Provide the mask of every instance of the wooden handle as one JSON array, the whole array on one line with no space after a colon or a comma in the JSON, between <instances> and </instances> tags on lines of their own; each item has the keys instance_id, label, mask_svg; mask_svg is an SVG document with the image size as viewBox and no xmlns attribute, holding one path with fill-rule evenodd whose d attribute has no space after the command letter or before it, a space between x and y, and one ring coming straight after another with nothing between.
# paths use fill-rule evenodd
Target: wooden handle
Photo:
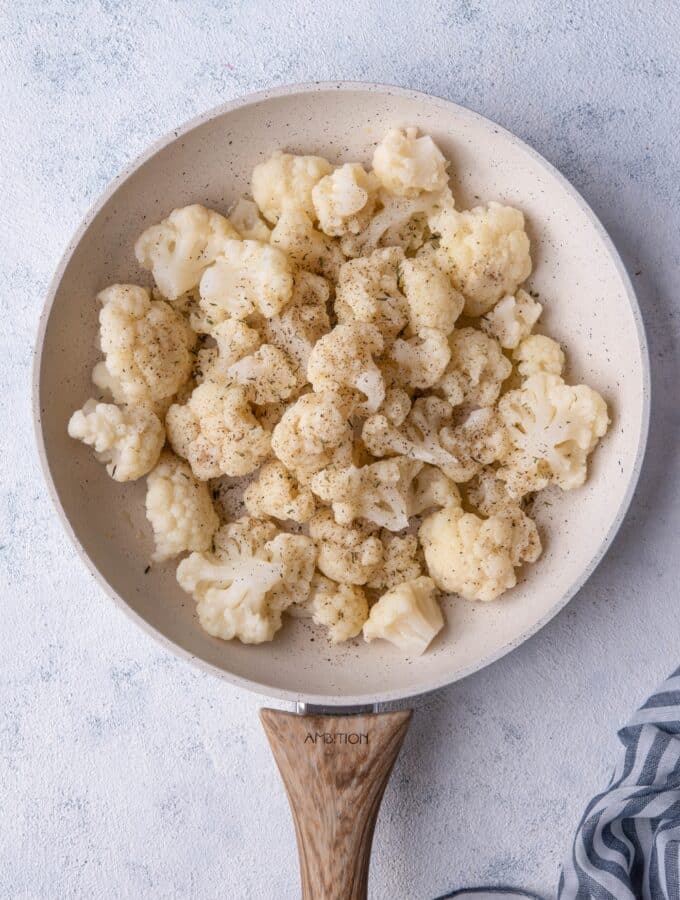
<instances>
[{"instance_id":1,"label":"wooden handle","mask_svg":"<svg viewBox=\"0 0 680 900\"><path fill-rule=\"evenodd\" d=\"M297 835L303 900L366 900L369 862L374 829L383 794L410 722L411 711L340 716L300 715L262 708L260 716L288 795Z\"/></svg>"}]
</instances>

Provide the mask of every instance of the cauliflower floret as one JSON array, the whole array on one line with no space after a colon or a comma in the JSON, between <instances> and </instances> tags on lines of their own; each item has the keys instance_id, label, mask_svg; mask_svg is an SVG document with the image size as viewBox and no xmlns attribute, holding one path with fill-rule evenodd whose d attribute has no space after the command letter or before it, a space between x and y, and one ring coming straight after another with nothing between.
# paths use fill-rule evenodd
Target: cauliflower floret
<instances>
[{"instance_id":1,"label":"cauliflower floret","mask_svg":"<svg viewBox=\"0 0 680 900\"><path fill-rule=\"evenodd\" d=\"M277 248L254 240L225 241L221 252L214 264L205 271L200 282L200 306L214 324L228 318L245 319L257 312L267 318L279 313L292 298L293 277L290 264L285 254Z\"/></svg>"},{"instance_id":2,"label":"cauliflower floret","mask_svg":"<svg viewBox=\"0 0 680 900\"><path fill-rule=\"evenodd\" d=\"M339 324L329 333L320 338L310 354L307 370L307 378L315 392L333 391L343 387L352 389L366 396L363 406L370 413L375 412L385 399L385 384L381 373L372 356L382 353L383 339L378 329L373 325Z\"/></svg>"},{"instance_id":3,"label":"cauliflower floret","mask_svg":"<svg viewBox=\"0 0 680 900\"><path fill-rule=\"evenodd\" d=\"M384 530L379 534L384 548L384 558L382 564L368 583L368 587L377 590L386 590L392 588L401 583L422 576L423 569L417 536L410 534L401 537Z\"/></svg>"},{"instance_id":4,"label":"cauliflower floret","mask_svg":"<svg viewBox=\"0 0 680 900\"><path fill-rule=\"evenodd\" d=\"M280 533L264 547L271 559L278 564L283 574L282 580L270 591L270 604L278 609L287 610L295 603L305 603L310 593L312 580L315 570L317 552L314 543L309 537L300 534Z\"/></svg>"},{"instance_id":5,"label":"cauliflower floret","mask_svg":"<svg viewBox=\"0 0 680 900\"><path fill-rule=\"evenodd\" d=\"M438 389L453 407L464 403L474 406L489 406L495 403L499 395L503 381L508 378L512 370L512 364L503 354L499 344L495 339L472 327L465 327L454 331L449 337L451 356L449 364L437 387Z\"/></svg>"},{"instance_id":6,"label":"cauliflower floret","mask_svg":"<svg viewBox=\"0 0 680 900\"><path fill-rule=\"evenodd\" d=\"M392 385L387 387L384 401L378 410L379 414L383 415L391 425L398 427L404 422L411 408L412 404L409 394L402 388L398 386Z\"/></svg>"},{"instance_id":7,"label":"cauliflower floret","mask_svg":"<svg viewBox=\"0 0 680 900\"><path fill-rule=\"evenodd\" d=\"M470 411L463 423L451 425L452 410L449 404L435 397L424 397L416 400L403 425L398 428L390 425L384 416L376 415L368 417L363 425L362 439L369 451L376 456L398 455L424 462L437 467L450 479L456 482L465 482L475 475L482 466L503 458L511 448L504 425L492 407Z\"/></svg>"},{"instance_id":8,"label":"cauliflower floret","mask_svg":"<svg viewBox=\"0 0 680 900\"><path fill-rule=\"evenodd\" d=\"M454 288L448 275L438 262L438 256L432 252L401 261L399 273L399 284L407 301L409 324L412 331L417 332L423 328L434 328L448 335L453 331L455 323L463 309L465 301L463 296Z\"/></svg>"},{"instance_id":9,"label":"cauliflower floret","mask_svg":"<svg viewBox=\"0 0 680 900\"><path fill-rule=\"evenodd\" d=\"M541 554L541 546L534 522L522 513L518 516L493 515L486 519L465 512L457 505L433 513L424 520L419 532L429 573L440 590L456 593L468 600L490 601L495 599L517 583L515 568L525 562L534 562Z\"/></svg>"},{"instance_id":10,"label":"cauliflower floret","mask_svg":"<svg viewBox=\"0 0 680 900\"><path fill-rule=\"evenodd\" d=\"M316 543L318 552L317 566L322 573L338 583L363 585L373 576L383 559L383 546L381 540L372 533L371 527L365 524L343 525L336 523L332 511L326 509L318 511L309 524L309 534Z\"/></svg>"},{"instance_id":11,"label":"cauliflower floret","mask_svg":"<svg viewBox=\"0 0 680 900\"><path fill-rule=\"evenodd\" d=\"M192 351L196 337L180 314L164 301L151 300L148 290L137 286L116 284L105 289L97 296L102 305L99 316L101 348L106 358L106 371L117 386L116 391L130 403L153 403L173 396L190 377L193 363Z\"/></svg>"},{"instance_id":12,"label":"cauliflower floret","mask_svg":"<svg viewBox=\"0 0 680 900\"><path fill-rule=\"evenodd\" d=\"M363 425L362 440L371 453L376 456L400 456L437 466L454 479L459 473L459 460L441 445L440 431L451 419L452 410L449 404L435 396L416 399L410 412L402 426L398 428L390 425L385 416L378 415L369 416Z\"/></svg>"},{"instance_id":13,"label":"cauliflower floret","mask_svg":"<svg viewBox=\"0 0 680 900\"><path fill-rule=\"evenodd\" d=\"M431 137L425 135L418 138L416 128L399 129L391 128L374 151L373 162L373 169L381 184L390 192L401 197L413 198L425 191L429 192L438 191L447 185L447 161Z\"/></svg>"},{"instance_id":14,"label":"cauliflower floret","mask_svg":"<svg viewBox=\"0 0 680 900\"><path fill-rule=\"evenodd\" d=\"M509 295L501 299L481 320L480 325L485 332L498 340L503 349L516 349L520 342L529 335L541 314L542 308L541 304L534 300L526 291L519 289L515 296Z\"/></svg>"},{"instance_id":15,"label":"cauliflower floret","mask_svg":"<svg viewBox=\"0 0 680 900\"><path fill-rule=\"evenodd\" d=\"M289 469L296 472L299 477L306 481L314 473L331 464L342 449L347 448L351 451L352 429L347 420L353 402L347 395L331 392L302 394L286 411L274 429L272 437L272 449L277 458Z\"/></svg>"},{"instance_id":16,"label":"cauliflower floret","mask_svg":"<svg viewBox=\"0 0 680 900\"><path fill-rule=\"evenodd\" d=\"M336 279L341 265L344 261L344 256L338 242L315 228L312 220L303 209L291 206L284 209L270 237L271 244L285 253L299 267L321 276Z\"/></svg>"},{"instance_id":17,"label":"cauliflower floret","mask_svg":"<svg viewBox=\"0 0 680 900\"><path fill-rule=\"evenodd\" d=\"M297 371L283 351L268 344L263 344L256 352L243 358L229 366L226 372L228 378L246 387L255 405L275 403L291 396L298 383Z\"/></svg>"},{"instance_id":18,"label":"cauliflower floret","mask_svg":"<svg viewBox=\"0 0 680 900\"><path fill-rule=\"evenodd\" d=\"M352 257L366 256L380 247L401 247L404 251L415 250L422 246L427 226L427 217L450 202L450 193L448 189L438 194L422 194L414 199L395 197L383 190L379 191L378 198L381 208L372 218L366 228L357 235L348 234L341 238L341 248L345 256Z\"/></svg>"},{"instance_id":19,"label":"cauliflower floret","mask_svg":"<svg viewBox=\"0 0 680 900\"><path fill-rule=\"evenodd\" d=\"M313 622L328 629L328 638L333 644L349 640L359 634L368 616L368 604L366 595L360 586L345 584L339 584L323 576L315 575L312 584L311 596L307 606L311 613Z\"/></svg>"},{"instance_id":20,"label":"cauliflower floret","mask_svg":"<svg viewBox=\"0 0 680 900\"><path fill-rule=\"evenodd\" d=\"M254 555L261 551L265 544L274 539L279 532L276 524L267 519L255 518L247 516L242 517L220 528L213 536L214 551L219 555L228 555L234 552L234 547L240 553Z\"/></svg>"},{"instance_id":21,"label":"cauliflower floret","mask_svg":"<svg viewBox=\"0 0 680 900\"><path fill-rule=\"evenodd\" d=\"M153 528L156 549L151 560L161 562L186 551L203 551L209 548L214 533L219 525L219 518L215 511L207 484L196 479L187 463L167 451L161 457L157 465L147 476L146 515Z\"/></svg>"},{"instance_id":22,"label":"cauliflower floret","mask_svg":"<svg viewBox=\"0 0 680 900\"><path fill-rule=\"evenodd\" d=\"M126 405L126 395L120 379L113 377L107 367L105 360L101 360L92 368L92 382L98 388L104 402L112 402L118 405ZM135 400L132 405L136 407L145 407L153 412L163 421L170 405L174 402L182 402L179 398L189 388L189 394L193 387L192 380L188 379L180 388L177 395L164 398L160 400L153 400L147 397L142 400Z\"/></svg>"},{"instance_id":23,"label":"cauliflower floret","mask_svg":"<svg viewBox=\"0 0 680 900\"><path fill-rule=\"evenodd\" d=\"M330 291L328 282L322 277L301 269L295 274L292 300L280 315L264 321L263 332L267 342L284 351L297 367L297 378L300 385L306 381L306 371L309 357L314 345L331 328L327 308Z\"/></svg>"},{"instance_id":24,"label":"cauliflower floret","mask_svg":"<svg viewBox=\"0 0 680 900\"><path fill-rule=\"evenodd\" d=\"M135 243L135 255L140 265L147 270L151 270L155 281L164 297L174 300L197 286L205 268L212 264L222 250L224 242L233 239L239 239L239 234L226 217L197 204L171 211L167 219L145 230Z\"/></svg>"},{"instance_id":25,"label":"cauliflower floret","mask_svg":"<svg viewBox=\"0 0 680 900\"><path fill-rule=\"evenodd\" d=\"M243 519L238 522L225 525L215 534L215 553L193 553L178 565L177 580L183 589L195 597L200 624L210 634L225 640L236 638L245 643L260 643L271 640L281 625L281 615L296 599L303 600L309 592L314 566L314 550L312 542L302 536L279 534L272 539L272 530L258 528L256 520Z\"/></svg>"},{"instance_id":26,"label":"cauliflower floret","mask_svg":"<svg viewBox=\"0 0 680 900\"><path fill-rule=\"evenodd\" d=\"M408 526L410 490L411 483L421 467L422 463L400 457L380 461L358 468L354 466L326 468L314 476L311 482L311 488L322 500L331 504L336 521L344 526L350 524L356 519L361 518L392 531L399 531Z\"/></svg>"},{"instance_id":27,"label":"cauliflower floret","mask_svg":"<svg viewBox=\"0 0 680 900\"><path fill-rule=\"evenodd\" d=\"M440 508L459 505L461 501L460 494L456 483L446 476L439 468L429 465L425 465L413 480L409 511L411 515L419 515L426 511L436 507Z\"/></svg>"},{"instance_id":28,"label":"cauliflower floret","mask_svg":"<svg viewBox=\"0 0 680 900\"><path fill-rule=\"evenodd\" d=\"M566 491L580 486L585 482L587 471L587 457L607 430L610 421L605 401L597 392L585 385L567 386L560 376L540 373L525 380L521 388L507 393L499 402L499 411L507 429L515 451L503 460L504 464L498 474L506 482L510 495L517 498L529 491L540 490L552 481Z\"/></svg>"},{"instance_id":29,"label":"cauliflower floret","mask_svg":"<svg viewBox=\"0 0 680 900\"><path fill-rule=\"evenodd\" d=\"M367 642L381 638L389 641L409 656L421 656L445 623L436 596L435 582L427 576L421 576L397 585L385 593L371 609L369 617L363 628L364 637Z\"/></svg>"},{"instance_id":30,"label":"cauliflower floret","mask_svg":"<svg viewBox=\"0 0 680 900\"><path fill-rule=\"evenodd\" d=\"M243 240L255 240L266 244L270 238L271 230L260 217L258 208L255 202L242 196L232 208L229 213L229 220Z\"/></svg>"},{"instance_id":31,"label":"cauliflower floret","mask_svg":"<svg viewBox=\"0 0 680 900\"><path fill-rule=\"evenodd\" d=\"M188 460L195 475L203 481L223 475L242 476L254 471L270 453L271 434L263 429L254 416L249 403L247 391L243 386L207 381L195 388L185 405L172 404L167 414L166 425L169 441L176 453Z\"/></svg>"},{"instance_id":32,"label":"cauliflower floret","mask_svg":"<svg viewBox=\"0 0 680 900\"><path fill-rule=\"evenodd\" d=\"M518 287L531 273L531 264L529 239L524 229L524 216L519 210L492 202L488 206L460 212L448 207L432 215L428 221L431 231L440 235L440 244L450 263L450 276L454 285L465 297L465 313L470 316L482 316L503 296L515 293Z\"/></svg>"},{"instance_id":33,"label":"cauliflower floret","mask_svg":"<svg viewBox=\"0 0 680 900\"><path fill-rule=\"evenodd\" d=\"M552 339L543 335L531 335L523 339L513 354L513 358L517 363L517 367L522 377L526 378L539 373L562 375L565 363L565 355L560 345Z\"/></svg>"},{"instance_id":34,"label":"cauliflower floret","mask_svg":"<svg viewBox=\"0 0 680 900\"><path fill-rule=\"evenodd\" d=\"M113 404L98 403L90 398L81 409L73 413L68 424L68 436L93 447L97 460L106 464L107 473L116 481L123 482L137 479L148 473L157 462L165 440L163 425L157 415L146 407L117 406Z\"/></svg>"},{"instance_id":35,"label":"cauliflower floret","mask_svg":"<svg viewBox=\"0 0 680 900\"><path fill-rule=\"evenodd\" d=\"M234 319L228 319L211 327L209 333L215 341L217 346L199 350L197 354L197 365L195 369L195 376L199 382L206 380L213 380L224 381L229 379L229 368L242 359L254 353L262 343L258 332L241 321Z\"/></svg>"},{"instance_id":36,"label":"cauliflower floret","mask_svg":"<svg viewBox=\"0 0 680 900\"><path fill-rule=\"evenodd\" d=\"M340 269L336 288L335 311L339 322L344 323L360 322L373 324L379 328L384 340L391 342L407 324L407 312L405 300L398 287L398 269L404 258L401 248L391 247L374 251L370 256L345 262Z\"/></svg>"},{"instance_id":37,"label":"cauliflower floret","mask_svg":"<svg viewBox=\"0 0 680 900\"><path fill-rule=\"evenodd\" d=\"M126 401L126 396L120 379L113 377L108 368L105 361L101 359L94 367L92 371L92 383L104 394L110 396L115 404L124 404ZM144 404L134 404L137 405L146 405Z\"/></svg>"},{"instance_id":38,"label":"cauliflower floret","mask_svg":"<svg viewBox=\"0 0 680 900\"><path fill-rule=\"evenodd\" d=\"M499 460L503 460L512 447L503 422L494 407L486 407L469 411L463 421L455 425L442 428L439 435L443 447L458 460L458 469L446 472L457 482L466 482L478 472L483 465L488 465Z\"/></svg>"},{"instance_id":39,"label":"cauliflower floret","mask_svg":"<svg viewBox=\"0 0 680 900\"><path fill-rule=\"evenodd\" d=\"M266 464L261 468L256 479L245 489L243 500L249 514L256 517L269 516L282 520L291 520L301 523L309 521L315 510L315 499L311 491L298 483L294 475L278 460Z\"/></svg>"},{"instance_id":40,"label":"cauliflower floret","mask_svg":"<svg viewBox=\"0 0 680 900\"><path fill-rule=\"evenodd\" d=\"M348 163L335 169L333 173L322 178L312 189L312 199L321 230L330 236L339 236L347 233L356 234L363 230L369 221L374 209L376 197L377 179L372 174L368 174L359 163Z\"/></svg>"},{"instance_id":41,"label":"cauliflower floret","mask_svg":"<svg viewBox=\"0 0 680 900\"><path fill-rule=\"evenodd\" d=\"M401 383L412 389L426 389L436 384L445 372L451 358L451 350L445 333L436 329L422 327L415 336L405 339L399 338L395 341L390 354L391 358L397 365L396 375Z\"/></svg>"},{"instance_id":42,"label":"cauliflower floret","mask_svg":"<svg viewBox=\"0 0 680 900\"><path fill-rule=\"evenodd\" d=\"M286 207L301 208L313 221L316 215L312 197L312 189L323 177L332 173L333 168L329 162L321 157L294 155L278 151L273 154L271 158L255 167L252 174L252 191L254 199L265 218L275 224Z\"/></svg>"},{"instance_id":43,"label":"cauliflower floret","mask_svg":"<svg viewBox=\"0 0 680 900\"><path fill-rule=\"evenodd\" d=\"M510 497L505 482L498 478L495 470L491 468L484 468L465 486L465 491L467 502L484 516L488 516L510 512L518 508L516 500Z\"/></svg>"}]
</instances>

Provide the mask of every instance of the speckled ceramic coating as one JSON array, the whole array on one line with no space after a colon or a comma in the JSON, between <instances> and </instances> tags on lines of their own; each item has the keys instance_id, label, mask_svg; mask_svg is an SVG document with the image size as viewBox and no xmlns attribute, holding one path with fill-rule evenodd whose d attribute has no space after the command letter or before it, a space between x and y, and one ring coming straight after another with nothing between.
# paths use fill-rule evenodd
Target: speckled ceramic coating
<instances>
[{"instance_id":1,"label":"speckled ceramic coating","mask_svg":"<svg viewBox=\"0 0 680 900\"><path fill-rule=\"evenodd\" d=\"M88 564L135 617L183 653L243 686L281 698L340 705L392 700L438 688L482 666L516 646L559 610L589 575L621 522L639 471L648 417L648 363L644 336L633 291L615 250L587 205L560 175L534 152L498 126L447 101L400 89L347 83L330 83L279 89L228 104L183 127L158 144L115 183L86 220L56 275L41 330L36 406L47 466L57 501ZM584 380L606 397L614 424L594 456L587 486L569 493L545 492L534 509L546 550L501 603L471 604L452 597L444 601L447 625L426 656L412 661L384 642L367 646L360 640L332 650L312 626L292 621L272 644L248 647L211 638L197 626L193 601L176 586L173 563L147 570L152 543L144 515L144 482L124 486L112 482L87 448L70 441L65 430L69 415L91 395L89 375L96 358L97 292L114 281L148 282L148 276L136 268L132 247L141 230L176 207L198 202L223 212L247 188L252 167L277 149L324 155L333 162L356 160L368 163L375 145L390 126L409 124L430 133L452 163L453 189L459 207L493 199L522 208L528 221L534 268L529 284L545 305L541 327L568 347L568 380Z\"/></svg>"}]
</instances>

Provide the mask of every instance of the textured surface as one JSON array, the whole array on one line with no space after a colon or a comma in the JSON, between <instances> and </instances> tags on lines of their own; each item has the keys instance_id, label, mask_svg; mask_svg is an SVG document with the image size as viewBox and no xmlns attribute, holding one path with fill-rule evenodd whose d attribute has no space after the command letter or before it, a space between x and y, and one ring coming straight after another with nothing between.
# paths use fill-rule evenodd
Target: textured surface
<instances>
[{"instance_id":1,"label":"textured surface","mask_svg":"<svg viewBox=\"0 0 680 900\"><path fill-rule=\"evenodd\" d=\"M680 98L679 12L671 1L644 8L621 0L582 12L545 14L548 4L510 3L490 11L481 2L421 3L416 22L409 4L382 3L365 19L358 4L276 4L156 3L91 2L15 3L0 23L2 162L0 174L3 309L0 331L3 397L0 585L5 603L0 642L0 897L295 897L298 893L293 828L282 788L255 713L260 701L194 671L154 645L104 598L66 544L49 506L32 449L28 396L30 349L46 285L73 230L106 183L154 138L216 102L271 84L331 77L395 82L451 97L495 119L527 140L572 179L608 227L634 278L650 337L654 391L650 448L637 496L621 533L594 577L560 616L520 650L483 672L421 702L387 793L376 832L370 894L377 898L425 898L466 882L517 883L552 896L559 863L586 800L607 778L615 753L615 730L660 678L677 665L680 630L675 597L680 496L677 344L680 205L677 177L680 155L673 129Z\"/></svg>"}]
</instances>

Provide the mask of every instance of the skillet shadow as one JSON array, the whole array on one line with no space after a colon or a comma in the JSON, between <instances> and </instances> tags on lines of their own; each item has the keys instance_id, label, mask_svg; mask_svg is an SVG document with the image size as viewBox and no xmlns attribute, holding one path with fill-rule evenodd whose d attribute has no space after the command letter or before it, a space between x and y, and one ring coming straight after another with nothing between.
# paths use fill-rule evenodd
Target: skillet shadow
<instances>
[{"instance_id":1,"label":"skillet shadow","mask_svg":"<svg viewBox=\"0 0 680 900\"><path fill-rule=\"evenodd\" d=\"M625 224L591 203L613 240L630 275L642 313L648 340L651 368L651 401L649 437L640 479L624 522L597 570L599 584L607 583L622 559L639 548L641 534L645 533L653 520L670 521L673 498L667 488L672 459L680 438L680 416L677 412L676 391L680 381L680 364L672 324L674 312L672 298L663 294L656 279L652 250L644 241L653 237L626 233ZM403 872L419 871L422 864L422 848L413 835L442 836L442 851L446 846L446 833L451 824L447 818L432 822L434 811L458 810L458 816L465 817L465 789L458 784L437 784L437 768L441 779L441 759L450 760L453 767L460 756L459 748L470 738L469 723L467 732L457 727L456 708L469 718L471 709L466 697L471 680L479 677L479 673L448 687L416 698L409 704L395 704L387 709L410 704L415 710L413 722L387 791L385 807L378 825L379 839L392 858L399 859ZM550 642L564 625L564 617L571 616L569 627L577 630L574 639L587 645L590 597L586 585L541 632ZM428 886L426 896L435 897L460 886L455 853L449 858L448 884L440 882L441 874L433 871L431 885L426 872L419 880ZM501 883L505 875L511 883L517 878L517 870L509 863L506 871L494 870L493 879ZM505 678L502 659L485 672L492 686L495 678ZM443 790L453 795L444 806L428 802L428 796ZM638 599L630 594L619 599L625 604L636 603ZM498 749L502 752L505 734L498 732ZM484 872L485 861L480 859L475 871ZM562 855L567 846L554 849ZM669 670L676 661L668 661ZM484 764L482 755L477 762Z\"/></svg>"}]
</instances>

